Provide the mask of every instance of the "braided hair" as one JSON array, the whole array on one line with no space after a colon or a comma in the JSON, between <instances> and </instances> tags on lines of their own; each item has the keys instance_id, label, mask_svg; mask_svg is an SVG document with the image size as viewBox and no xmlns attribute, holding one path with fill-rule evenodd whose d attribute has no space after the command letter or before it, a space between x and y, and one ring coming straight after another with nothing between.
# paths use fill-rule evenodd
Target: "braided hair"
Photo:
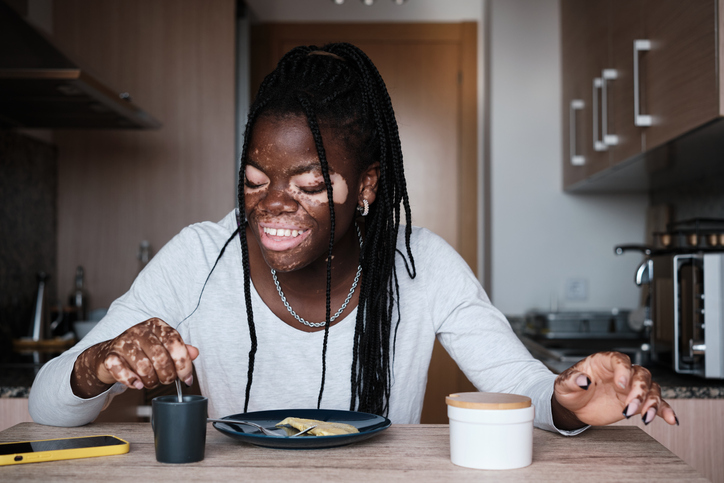
<instances>
[{"instance_id":1,"label":"braided hair","mask_svg":"<svg viewBox=\"0 0 724 483\"><path fill-rule=\"evenodd\" d=\"M384 415L388 414L396 331L400 321L399 306L399 288L394 258L399 253L411 278L415 278L415 266L410 246L411 213L403 168L401 145L395 116L387 89L377 69L364 52L349 43L335 43L323 47L305 46L294 48L280 60L275 70L265 78L249 111L241 157L238 193L240 215L238 232L242 251L245 303L251 343L244 410L248 409L257 343L251 299L249 257L244 220L244 179L250 139L255 122L261 115L281 117L299 115L306 117L317 151L328 198L331 226L326 286L326 319L322 357L322 378L318 399L318 408L321 404L326 373L326 355L330 321L331 256L334 241L335 218L333 197L328 165L319 125L342 127L343 139L357 156L356 163L360 173L377 160L380 164L377 195L365 220L365 239L360 255L362 274L353 345L350 409ZM401 215L401 204L406 214L405 239L407 259L396 247Z\"/></svg>"}]
</instances>

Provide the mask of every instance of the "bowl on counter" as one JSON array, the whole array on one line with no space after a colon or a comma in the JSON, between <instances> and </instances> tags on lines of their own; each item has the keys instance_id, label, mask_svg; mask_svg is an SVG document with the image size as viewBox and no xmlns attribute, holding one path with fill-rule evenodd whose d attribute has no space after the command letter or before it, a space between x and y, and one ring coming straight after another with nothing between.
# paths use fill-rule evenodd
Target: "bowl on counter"
<instances>
[{"instance_id":1,"label":"bowl on counter","mask_svg":"<svg viewBox=\"0 0 724 483\"><path fill-rule=\"evenodd\" d=\"M82 321L78 321L74 322L73 327L77 339L80 340L88 334L107 313L108 309L103 308L99 309L92 310L89 314L88 320Z\"/></svg>"}]
</instances>

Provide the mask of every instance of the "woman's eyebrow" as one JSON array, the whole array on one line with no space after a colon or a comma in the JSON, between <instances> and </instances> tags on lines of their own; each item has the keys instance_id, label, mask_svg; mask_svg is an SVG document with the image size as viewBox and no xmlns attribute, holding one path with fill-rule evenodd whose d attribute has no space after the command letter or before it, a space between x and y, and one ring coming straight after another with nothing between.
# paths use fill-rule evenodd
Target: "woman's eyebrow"
<instances>
[{"instance_id":1,"label":"woman's eyebrow","mask_svg":"<svg viewBox=\"0 0 724 483\"><path fill-rule=\"evenodd\" d=\"M252 159L249 157L248 157L245 163L248 166L250 166L260 171L264 172L264 171L261 166Z\"/></svg>"},{"instance_id":2,"label":"woman's eyebrow","mask_svg":"<svg viewBox=\"0 0 724 483\"><path fill-rule=\"evenodd\" d=\"M310 163L297 166L293 167L289 172L290 176L295 176L312 172L317 172L315 173L321 175L321 167L318 162L316 163Z\"/></svg>"},{"instance_id":3,"label":"woman's eyebrow","mask_svg":"<svg viewBox=\"0 0 724 483\"><path fill-rule=\"evenodd\" d=\"M295 176L312 172L321 175L321 167L319 162L309 162L309 163L296 166L291 168L289 172L289 176ZM266 172L260 164L256 162L250 157L247 159L245 164L254 168L262 172ZM334 171L330 169L330 173L333 173Z\"/></svg>"}]
</instances>

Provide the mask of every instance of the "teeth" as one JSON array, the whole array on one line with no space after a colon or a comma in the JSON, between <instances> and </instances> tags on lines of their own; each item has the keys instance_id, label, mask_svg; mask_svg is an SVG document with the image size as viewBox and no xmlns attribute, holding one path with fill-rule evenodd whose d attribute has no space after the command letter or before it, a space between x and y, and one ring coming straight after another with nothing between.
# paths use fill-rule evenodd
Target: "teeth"
<instances>
[{"instance_id":1,"label":"teeth","mask_svg":"<svg viewBox=\"0 0 724 483\"><path fill-rule=\"evenodd\" d=\"M280 229L268 228L266 227L262 229L266 234L274 236L287 237L296 237L304 232L303 230Z\"/></svg>"}]
</instances>

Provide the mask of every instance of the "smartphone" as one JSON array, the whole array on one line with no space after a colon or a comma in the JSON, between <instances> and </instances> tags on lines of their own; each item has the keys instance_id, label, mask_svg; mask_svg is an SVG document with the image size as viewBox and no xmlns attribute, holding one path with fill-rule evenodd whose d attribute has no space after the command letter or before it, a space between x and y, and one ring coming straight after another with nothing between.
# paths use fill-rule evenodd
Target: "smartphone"
<instances>
[{"instance_id":1,"label":"smartphone","mask_svg":"<svg viewBox=\"0 0 724 483\"><path fill-rule=\"evenodd\" d=\"M123 454L129 452L129 443L122 439L109 435L99 435L97 436L87 436L68 438L18 442L0 443L0 465L7 465L90 457Z\"/></svg>"}]
</instances>

